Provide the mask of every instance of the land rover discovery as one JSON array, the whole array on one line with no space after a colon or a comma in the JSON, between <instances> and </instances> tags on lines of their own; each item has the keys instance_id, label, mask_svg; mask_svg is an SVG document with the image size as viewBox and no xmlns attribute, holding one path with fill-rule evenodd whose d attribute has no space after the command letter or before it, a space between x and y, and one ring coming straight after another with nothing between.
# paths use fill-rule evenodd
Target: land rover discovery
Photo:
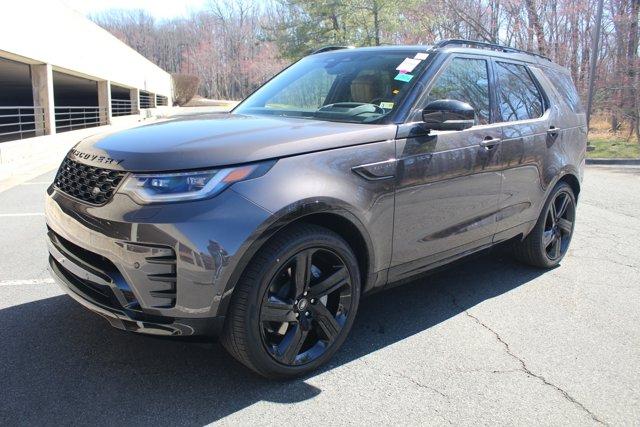
<instances>
[{"instance_id":1,"label":"land rover discovery","mask_svg":"<svg viewBox=\"0 0 640 427\"><path fill-rule=\"evenodd\" d=\"M501 46L462 40L446 40L431 46L391 46L364 48L325 48L298 61L265 84L230 113L181 117L83 140L68 153L47 193L46 216L52 275L71 297L115 326L128 331L168 336L219 335L228 352L250 369L271 378L295 377L319 367L340 348L353 324L362 296L507 240L520 260L539 268L558 266L571 242L586 150L585 116L568 71L541 56Z\"/></svg>"}]
</instances>

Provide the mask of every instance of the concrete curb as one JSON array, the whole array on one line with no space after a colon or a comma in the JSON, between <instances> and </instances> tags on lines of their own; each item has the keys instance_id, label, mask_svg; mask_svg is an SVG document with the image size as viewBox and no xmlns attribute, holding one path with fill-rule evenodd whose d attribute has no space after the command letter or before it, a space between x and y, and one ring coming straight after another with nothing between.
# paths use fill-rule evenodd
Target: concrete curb
<instances>
[{"instance_id":1,"label":"concrete curb","mask_svg":"<svg viewBox=\"0 0 640 427\"><path fill-rule=\"evenodd\" d=\"M586 158L586 165L640 165L640 159L616 158Z\"/></svg>"}]
</instances>

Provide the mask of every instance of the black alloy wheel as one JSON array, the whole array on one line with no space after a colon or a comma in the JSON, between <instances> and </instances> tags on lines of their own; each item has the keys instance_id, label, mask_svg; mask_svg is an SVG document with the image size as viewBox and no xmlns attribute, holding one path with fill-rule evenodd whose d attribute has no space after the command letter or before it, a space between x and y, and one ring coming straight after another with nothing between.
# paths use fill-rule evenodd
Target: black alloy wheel
<instances>
[{"instance_id":1,"label":"black alloy wheel","mask_svg":"<svg viewBox=\"0 0 640 427\"><path fill-rule=\"evenodd\" d=\"M559 191L555 196L553 200L548 206L544 230L542 234L542 245L549 260L554 261L563 257L567 252L573 232L575 217L575 205L572 195L565 191Z\"/></svg>"},{"instance_id":2,"label":"black alloy wheel","mask_svg":"<svg viewBox=\"0 0 640 427\"><path fill-rule=\"evenodd\" d=\"M222 335L222 343L232 356L249 368L263 376L270 378L294 378L312 371L328 361L343 344L353 324L358 309L361 286L358 260L349 244L339 234L318 225L301 223L293 225L283 230L267 242L254 256L243 273L234 290Z\"/></svg>"},{"instance_id":3,"label":"black alloy wheel","mask_svg":"<svg viewBox=\"0 0 640 427\"><path fill-rule=\"evenodd\" d=\"M336 253L326 248L310 248L301 251L287 261L275 274L263 297L260 311L261 333L262 341L270 355L278 362L287 366L300 365L316 360L333 344L346 323L352 304L352 286L347 267Z\"/></svg>"},{"instance_id":4,"label":"black alloy wheel","mask_svg":"<svg viewBox=\"0 0 640 427\"><path fill-rule=\"evenodd\" d=\"M547 200L534 227L525 238L514 242L514 255L521 261L532 266L546 269L556 267L566 254L572 238L576 214L576 198L570 185L565 182L560 182L555 186Z\"/></svg>"}]
</instances>

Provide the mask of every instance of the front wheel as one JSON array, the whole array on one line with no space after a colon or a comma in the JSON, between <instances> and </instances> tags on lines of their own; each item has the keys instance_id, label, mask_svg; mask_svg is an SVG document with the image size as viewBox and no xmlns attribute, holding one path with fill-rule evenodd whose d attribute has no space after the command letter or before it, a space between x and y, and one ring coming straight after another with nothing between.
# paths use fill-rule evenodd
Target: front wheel
<instances>
[{"instance_id":1,"label":"front wheel","mask_svg":"<svg viewBox=\"0 0 640 427\"><path fill-rule=\"evenodd\" d=\"M258 252L245 271L236 287L221 341L225 347L237 360L263 376L271 378L287 378L302 375L325 363L341 346L350 330L357 311L360 293L360 277L356 258L348 244L336 233L315 225L301 224L289 228L272 239Z\"/></svg>"},{"instance_id":2,"label":"front wheel","mask_svg":"<svg viewBox=\"0 0 640 427\"><path fill-rule=\"evenodd\" d=\"M533 266L543 268L552 268L558 265L568 251L574 228L576 211L576 199L572 189L566 182L560 182L552 191L533 230L524 240L515 244L515 255L520 261Z\"/></svg>"}]
</instances>

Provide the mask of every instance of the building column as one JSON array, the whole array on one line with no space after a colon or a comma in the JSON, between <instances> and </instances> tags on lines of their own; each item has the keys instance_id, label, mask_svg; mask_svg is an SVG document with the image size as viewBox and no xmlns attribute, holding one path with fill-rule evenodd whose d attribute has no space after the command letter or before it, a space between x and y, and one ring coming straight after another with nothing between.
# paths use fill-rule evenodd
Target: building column
<instances>
[{"instance_id":1,"label":"building column","mask_svg":"<svg viewBox=\"0 0 640 427\"><path fill-rule=\"evenodd\" d=\"M55 115L54 94L52 68L50 64L36 64L31 66L31 71L32 91L35 110L34 110L36 126L36 136L56 134L55 119Z\"/></svg>"},{"instance_id":2,"label":"building column","mask_svg":"<svg viewBox=\"0 0 640 427\"><path fill-rule=\"evenodd\" d=\"M156 94L152 93L149 93L150 97L150 108L153 108L157 107L156 98Z\"/></svg>"},{"instance_id":3,"label":"building column","mask_svg":"<svg viewBox=\"0 0 640 427\"><path fill-rule=\"evenodd\" d=\"M140 112L140 93L139 89L130 89L130 99L132 103L131 110L131 114L139 114Z\"/></svg>"},{"instance_id":4,"label":"building column","mask_svg":"<svg viewBox=\"0 0 640 427\"><path fill-rule=\"evenodd\" d=\"M98 100L99 112L100 124L103 125L111 124L112 113L111 102L111 96L110 83L109 79L104 81L98 81Z\"/></svg>"}]
</instances>

